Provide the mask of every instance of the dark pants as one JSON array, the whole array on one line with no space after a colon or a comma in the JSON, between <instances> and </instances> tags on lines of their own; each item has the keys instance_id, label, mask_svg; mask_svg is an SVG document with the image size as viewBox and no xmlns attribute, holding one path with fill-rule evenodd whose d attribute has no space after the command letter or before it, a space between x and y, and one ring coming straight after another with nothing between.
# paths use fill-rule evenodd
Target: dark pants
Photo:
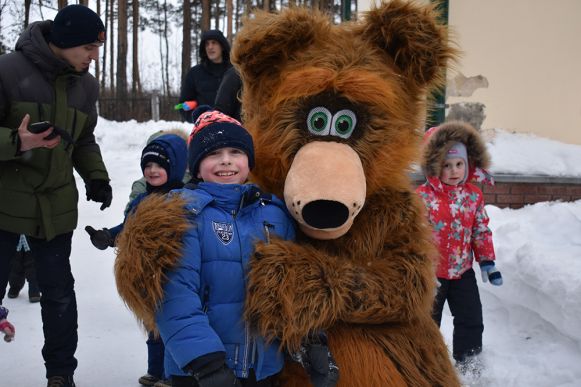
<instances>
[{"instance_id":1,"label":"dark pants","mask_svg":"<svg viewBox=\"0 0 581 387\"><path fill-rule=\"evenodd\" d=\"M243 387L277 387L280 385L277 381L277 375L275 375L259 381L256 380L256 377L253 369L251 369L248 378L244 379L238 379ZM189 376L172 376L172 387L194 387L198 386L198 384L193 377Z\"/></svg>"},{"instance_id":2,"label":"dark pants","mask_svg":"<svg viewBox=\"0 0 581 387\"><path fill-rule=\"evenodd\" d=\"M25 279L28 283L28 292L29 296L36 295L39 293L39 289L36 277L36 273L34 259L30 251L27 251L22 250L15 253L12 262L12 267L10 272L9 281L10 289L18 292L24 287Z\"/></svg>"},{"instance_id":3,"label":"dark pants","mask_svg":"<svg viewBox=\"0 0 581 387\"><path fill-rule=\"evenodd\" d=\"M164 352L165 348L163 343L160 337L155 338L153 332L148 332L148 339L146 342L148 350L148 366L147 373L159 379L164 379Z\"/></svg>"},{"instance_id":4,"label":"dark pants","mask_svg":"<svg viewBox=\"0 0 581 387\"><path fill-rule=\"evenodd\" d=\"M461 279L453 280L449 280L438 278L440 285L436 297L432 314L434 320L440 326L444 304L447 300L453 318L453 356L456 361L462 362L469 356L475 355L480 353L482 349L482 339L483 327L482 307L474 270L470 269L462 275Z\"/></svg>"},{"instance_id":5,"label":"dark pants","mask_svg":"<svg viewBox=\"0 0 581 387\"><path fill-rule=\"evenodd\" d=\"M74 356L76 350L78 338L77 331L77 308L74 287L74 282L69 259L71 251L71 243L73 232L59 235L50 241L29 237L28 239L35 262L38 283L42 296L40 301L44 335L45 340L42 352L45 363L47 377L58 375L72 375L77 366L77 361ZM11 259L20 235L0 230L0 291L3 297L10 271Z\"/></svg>"}]
</instances>

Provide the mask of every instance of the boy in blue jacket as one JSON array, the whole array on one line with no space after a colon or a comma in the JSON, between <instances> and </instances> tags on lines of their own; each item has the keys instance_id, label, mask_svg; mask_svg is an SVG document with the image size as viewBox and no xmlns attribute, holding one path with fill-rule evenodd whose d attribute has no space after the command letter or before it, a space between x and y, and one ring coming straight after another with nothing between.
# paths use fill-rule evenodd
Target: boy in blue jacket
<instances>
[{"instance_id":1,"label":"boy in blue jacket","mask_svg":"<svg viewBox=\"0 0 581 387\"><path fill-rule=\"evenodd\" d=\"M243 319L243 312L246 289L246 271L256 240L268 241L272 235L285 239L295 238L293 224L282 201L272 195L263 193L257 186L245 183L254 163L254 151L252 137L237 121L208 107L200 107L194 114L197 119L190 137L188 162L191 175L198 179L199 183L175 193L183 198L192 212L191 221L194 225L184 234L182 258L175 269L167 274L167 281L163 287L164 297L154 319L166 346L166 371L172 375L172 385L214 387L230 385L239 386L272 386L274 377L282 370L284 358L276 342L267 344L263 338L252 334Z\"/></svg>"},{"instance_id":2,"label":"boy in blue jacket","mask_svg":"<svg viewBox=\"0 0 581 387\"><path fill-rule=\"evenodd\" d=\"M165 371L172 376L172 386L205 387L239 386L250 387L273 387L279 384L278 376L283 368L284 354L277 339L269 342L255 333L244 319L244 306L247 290L246 275L256 242L269 243L271 238L294 239L294 226L284 203L273 195L264 193L256 185L245 183L254 163L254 149L251 135L236 120L206 106L200 106L193 114L195 124L189 139L188 166L195 182L170 193L166 199L152 197L145 200L128 220L119 239L115 272L118 290L124 301L148 329L158 329L165 345ZM316 386L334 387L337 375L337 368L325 344L306 337L307 345L296 360L304 365Z\"/></svg>"},{"instance_id":3,"label":"boy in blue jacket","mask_svg":"<svg viewBox=\"0 0 581 387\"><path fill-rule=\"evenodd\" d=\"M177 134L163 134L153 140L143 149L140 164L146 183L146 192L140 194L129 203L127 213L128 215L134 212L141 201L150 194L167 194L170 190L183 187L182 180L186 171L187 159L187 150L186 141ZM146 374L139 378L139 383L146 386L153 386L162 382L164 378L164 346L162 340L150 331L148 335L147 345L148 349L148 369ZM94 246L104 251L107 247L114 247L117 237L123 229L125 221L110 229L104 228L98 231L89 225L85 228Z\"/></svg>"}]
</instances>

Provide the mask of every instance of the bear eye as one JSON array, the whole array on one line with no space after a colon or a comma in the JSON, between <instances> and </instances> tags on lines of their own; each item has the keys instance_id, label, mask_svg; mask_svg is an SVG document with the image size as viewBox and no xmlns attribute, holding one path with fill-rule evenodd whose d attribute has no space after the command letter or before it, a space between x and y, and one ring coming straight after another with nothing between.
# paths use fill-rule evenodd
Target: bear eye
<instances>
[{"instance_id":1,"label":"bear eye","mask_svg":"<svg viewBox=\"0 0 581 387\"><path fill-rule=\"evenodd\" d=\"M332 116L329 110L323 107L315 107L309 112L307 120L307 126L310 133L317 135L328 135L330 130L331 124L331 118Z\"/></svg>"},{"instance_id":2,"label":"bear eye","mask_svg":"<svg viewBox=\"0 0 581 387\"><path fill-rule=\"evenodd\" d=\"M346 110L341 110L336 113L335 114L332 119L331 131L331 135L338 136L345 139L350 137L357 123L357 119L355 114L352 110L344 109Z\"/></svg>"}]
</instances>

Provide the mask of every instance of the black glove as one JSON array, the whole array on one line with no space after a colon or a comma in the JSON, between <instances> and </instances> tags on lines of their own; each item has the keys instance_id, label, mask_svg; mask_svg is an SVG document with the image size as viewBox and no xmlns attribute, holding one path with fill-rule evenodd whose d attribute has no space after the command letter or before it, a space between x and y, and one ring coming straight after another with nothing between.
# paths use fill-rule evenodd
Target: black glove
<instances>
[{"instance_id":1,"label":"black glove","mask_svg":"<svg viewBox=\"0 0 581 387\"><path fill-rule=\"evenodd\" d=\"M112 189L108 181L99 179L94 179L85 184L86 190L87 201L94 200L92 201L103 203L100 208L101 211L110 206L112 199Z\"/></svg>"},{"instance_id":2,"label":"black glove","mask_svg":"<svg viewBox=\"0 0 581 387\"><path fill-rule=\"evenodd\" d=\"M114 240L110 232L106 227L101 230L96 230L90 226L86 226L85 231L90 235L90 239L93 245L100 250L104 250L108 247L114 247Z\"/></svg>"},{"instance_id":3,"label":"black glove","mask_svg":"<svg viewBox=\"0 0 581 387\"><path fill-rule=\"evenodd\" d=\"M335 387L339 378L339 369L331 353L327 344L327 337L323 332L317 335L312 335L301 346L299 352L292 354L292 358L303 366L308 374L314 387Z\"/></svg>"},{"instance_id":4,"label":"black glove","mask_svg":"<svg viewBox=\"0 0 581 387\"><path fill-rule=\"evenodd\" d=\"M233 371L224 364L223 360L216 361L213 361L205 365L192 373L194 381L193 387L242 387L240 382L236 377Z\"/></svg>"}]
</instances>

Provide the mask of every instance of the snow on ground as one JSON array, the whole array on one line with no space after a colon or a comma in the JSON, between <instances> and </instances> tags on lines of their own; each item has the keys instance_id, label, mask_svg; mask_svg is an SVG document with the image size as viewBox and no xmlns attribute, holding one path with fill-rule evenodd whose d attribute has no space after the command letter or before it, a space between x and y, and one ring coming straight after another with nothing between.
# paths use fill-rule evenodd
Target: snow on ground
<instances>
[{"instance_id":1,"label":"snow on ground","mask_svg":"<svg viewBox=\"0 0 581 387\"><path fill-rule=\"evenodd\" d=\"M488 205L499 267L505 280L502 288L480 283L485 323L483 360L487 370L478 385L496 387L524 386L531 387L581 387L581 207L581 201L571 203L541 203L518 210L502 209ZM114 226L121 221L132 181L140 176L139 156L148 136L158 130L181 127L188 131L190 125L178 122L119 123L100 119L96 134L112 179L114 199L111 207L101 213L98 203L84 201L84 189L80 181L79 226L74 236L71 260L75 276L79 315L79 343L77 354L79 365L75 377L78 387L109 386L138 387L137 378L146 371L145 335L117 295L113 275L114 250L101 251L94 248L83 229L87 224L97 228ZM581 177L581 147L564 144L534 136L515 134L499 130L489 145L495 173L518 173ZM24 290L19 298L3 300L18 331L15 342L8 344L0 342L0 372L2 384L26 387L42 386L45 382L43 361L40 352L43 341L39 305L29 303ZM447 342L451 348L452 327L451 315L445 314L441 329ZM477 385L468 380L465 385Z\"/></svg>"}]
</instances>

